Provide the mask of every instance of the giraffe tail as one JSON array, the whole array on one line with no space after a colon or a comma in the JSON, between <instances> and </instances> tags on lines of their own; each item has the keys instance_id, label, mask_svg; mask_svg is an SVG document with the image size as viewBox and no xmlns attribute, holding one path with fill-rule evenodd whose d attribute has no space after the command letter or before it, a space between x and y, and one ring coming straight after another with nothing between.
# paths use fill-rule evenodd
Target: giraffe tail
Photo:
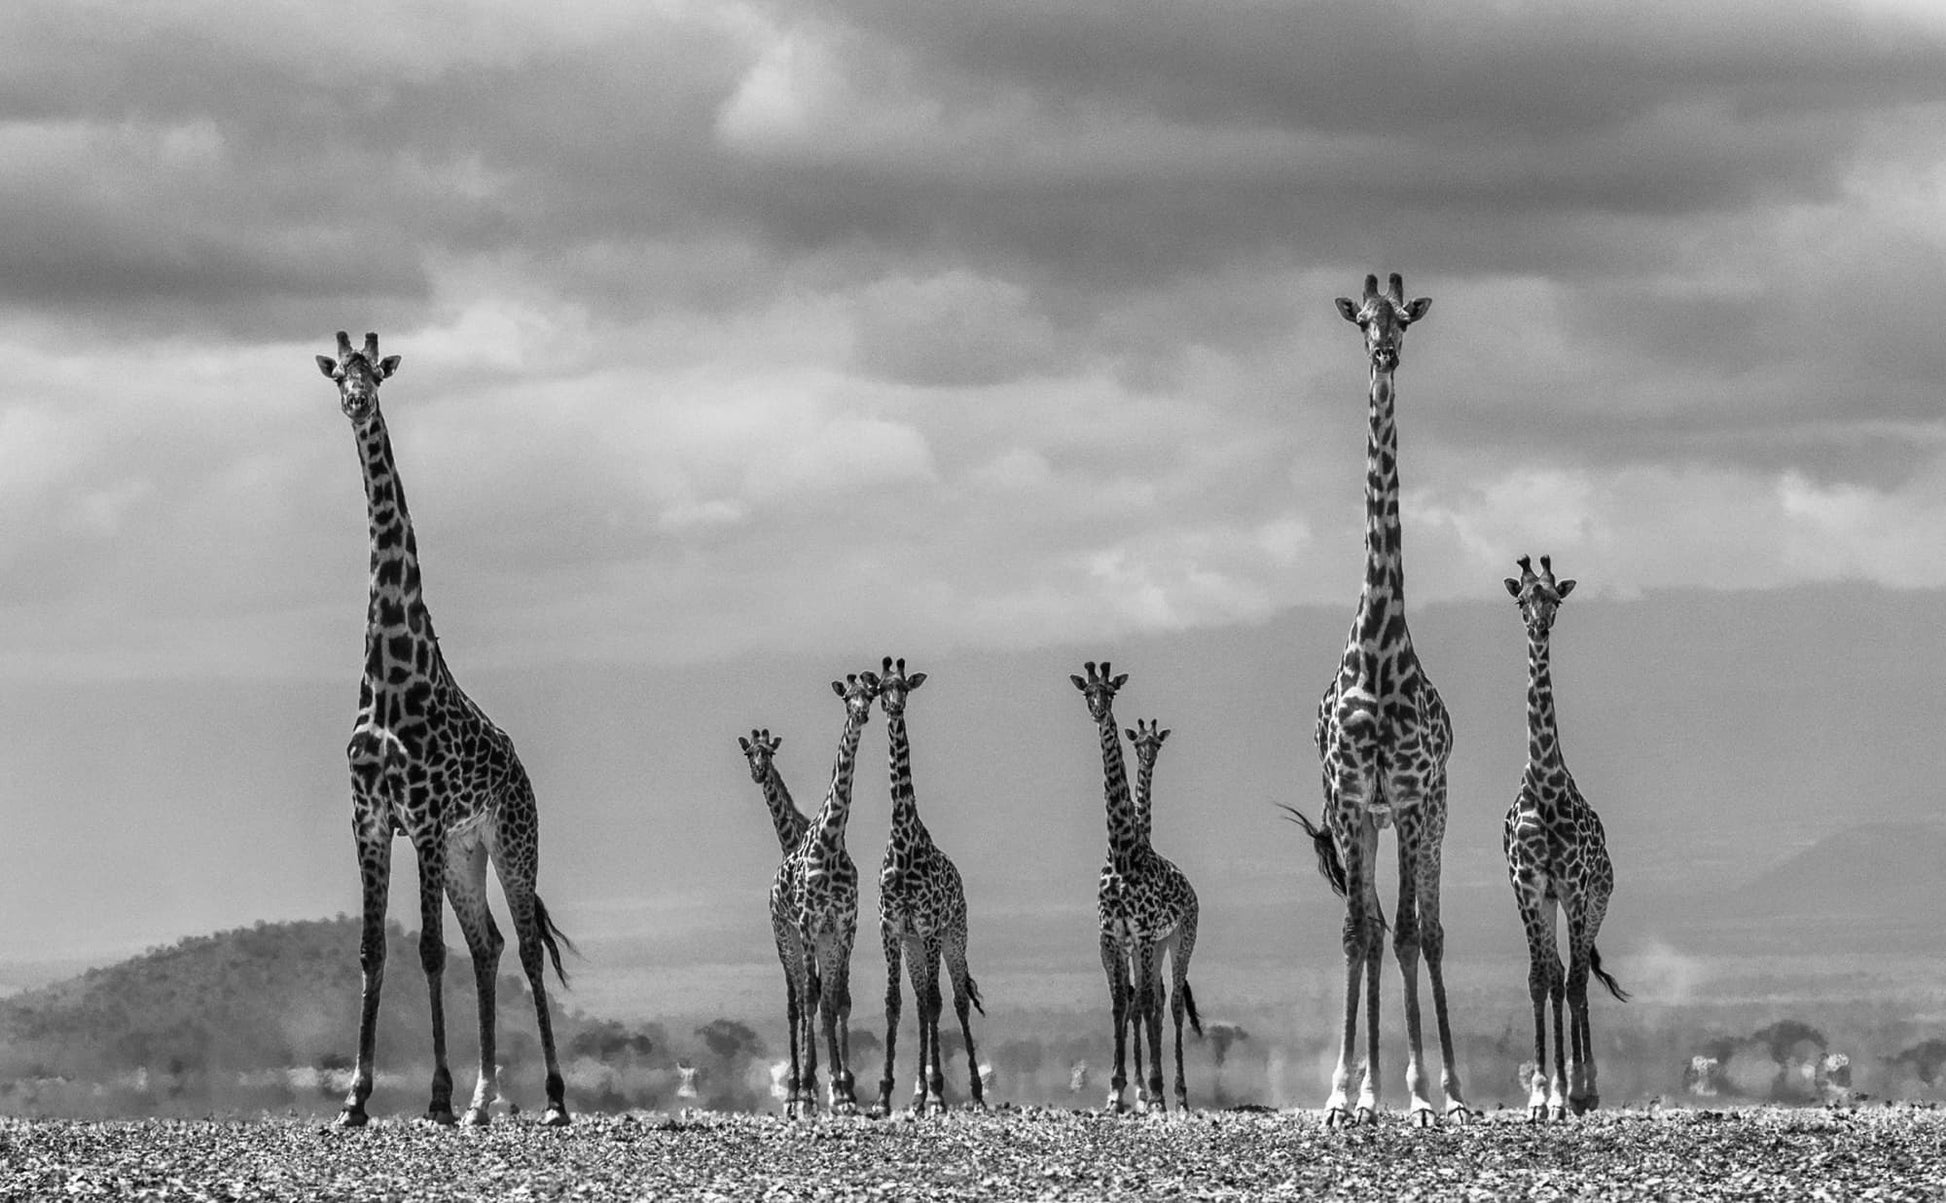
<instances>
[{"instance_id":1,"label":"giraffe tail","mask_svg":"<svg viewBox=\"0 0 1946 1203\"><path fill-rule=\"evenodd\" d=\"M558 928L540 897L536 893L533 897L535 921L539 936L551 960L558 978L564 987L569 984L563 967L560 945L565 945L570 952L579 952L569 937Z\"/></svg>"},{"instance_id":2,"label":"giraffe tail","mask_svg":"<svg viewBox=\"0 0 1946 1203\"><path fill-rule=\"evenodd\" d=\"M1341 897L1347 895L1347 876L1333 837L1329 830L1315 824L1304 814L1295 807L1279 804L1289 820L1300 825L1312 842L1319 872L1330 885L1334 892Z\"/></svg>"},{"instance_id":3,"label":"giraffe tail","mask_svg":"<svg viewBox=\"0 0 1946 1203\"><path fill-rule=\"evenodd\" d=\"M1618 983L1614 977L1603 969L1598 949L1591 944L1590 949L1590 970L1617 1000L1625 1002L1629 1000L1629 995Z\"/></svg>"},{"instance_id":4,"label":"giraffe tail","mask_svg":"<svg viewBox=\"0 0 1946 1203\"><path fill-rule=\"evenodd\" d=\"M984 1017L985 1013L982 999L976 982L969 973L966 978L966 990L968 1000L977 1011Z\"/></svg>"},{"instance_id":5,"label":"giraffe tail","mask_svg":"<svg viewBox=\"0 0 1946 1203\"><path fill-rule=\"evenodd\" d=\"M1203 1028L1190 984L1185 977L1182 985L1181 992L1189 1021L1195 1034L1200 1038L1205 1034Z\"/></svg>"}]
</instances>

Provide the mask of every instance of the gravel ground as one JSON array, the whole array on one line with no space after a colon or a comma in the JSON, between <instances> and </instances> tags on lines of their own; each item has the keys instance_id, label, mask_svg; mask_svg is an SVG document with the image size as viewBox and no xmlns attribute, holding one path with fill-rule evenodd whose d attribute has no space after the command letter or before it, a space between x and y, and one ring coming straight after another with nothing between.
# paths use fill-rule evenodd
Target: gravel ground
<instances>
[{"instance_id":1,"label":"gravel ground","mask_svg":"<svg viewBox=\"0 0 1946 1203\"><path fill-rule=\"evenodd\" d=\"M1393 1115L1376 1128L1345 1133L1323 1130L1316 1113L1259 1114L1203 1113L1157 1119L1012 1109L923 1121L829 1120L793 1123L769 1116L582 1116L567 1130L544 1129L527 1116L504 1119L485 1131L444 1129L389 1118L352 1133L297 1119L112 1122L0 1120L0 1196L9 1199L768 1199L1350 1199L1461 1198L1946 1199L1946 1112L1901 1107L1837 1111L1763 1109L1610 1113L1560 1126L1532 1128L1507 1111L1467 1128L1416 1132Z\"/></svg>"}]
</instances>

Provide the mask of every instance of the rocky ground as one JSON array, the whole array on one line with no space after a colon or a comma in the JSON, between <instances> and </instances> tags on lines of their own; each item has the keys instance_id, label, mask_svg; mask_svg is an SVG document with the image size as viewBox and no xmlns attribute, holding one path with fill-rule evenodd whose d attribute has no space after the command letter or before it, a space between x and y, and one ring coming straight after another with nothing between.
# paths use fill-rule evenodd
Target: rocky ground
<instances>
[{"instance_id":1,"label":"rocky ground","mask_svg":"<svg viewBox=\"0 0 1946 1203\"><path fill-rule=\"evenodd\" d=\"M293 1118L145 1122L0 1121L0 1198L365 1199L1254 1199L1547 1198L1658 1199L1936 1199L1946 1197L1946 1112L1900 1107L1868 1109L1617 1112L1550 1127L1529 1127L1513 1112L1494 1113L1472 1127L1417 1132L1392 1115L1378 1127L1345 1133L1324 1130L1315 1114L1195 1113L1161 1119L1013 1109L924 1121L822 1120L794 1123L767 1116L582 1116L567 1130L545 1129L523 1114L482 1131L435 1128L399 1118L353 1132Z\"/></svg>"}]
</instances>

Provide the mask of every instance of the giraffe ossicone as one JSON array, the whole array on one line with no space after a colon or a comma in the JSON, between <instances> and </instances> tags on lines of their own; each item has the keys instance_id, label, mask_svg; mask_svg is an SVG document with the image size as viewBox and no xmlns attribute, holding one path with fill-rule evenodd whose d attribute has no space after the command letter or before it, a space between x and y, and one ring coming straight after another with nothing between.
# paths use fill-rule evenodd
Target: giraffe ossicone
<instances>
[{"instance_id":1,"label":"giraffe ossicone","mask_svg":"<svg viewBox=\"0 0 1946 1203\"><path fill-rule=\"evenodd\" d=\"M379 385L398 371L400 356L379 357L377 333L367 333L360 349L340 330L337 357L316 356L321 371L339 390L341 410L352 423L364 475L370 540L370 587L358 711L347 750L363 899L360 956L362 979L357 1067L338 1124L355 1128L368 1122L366 1104L373 1086L376 1027L385 966L385 922L393 836L401 833L412 843L419 865L421 962L429 990L434 1069L427 1119L454 1123L445 1036L443 910L450 899L474 964L480 1035L478 1082L463 1122L484 1126L498 1094L495 1036L497 967L504 942L487 905L486 873L490 864L499 880L516 930L519 957L532 993L546 1070L546 1125L566 1125L568 1121L543 972L549 960L565 985L559 946L567 944L537 892L538 812L531 784L510 740L460 688L441 651L423 595L416 541L378 397Z\"/></svg>"}]
</instances>

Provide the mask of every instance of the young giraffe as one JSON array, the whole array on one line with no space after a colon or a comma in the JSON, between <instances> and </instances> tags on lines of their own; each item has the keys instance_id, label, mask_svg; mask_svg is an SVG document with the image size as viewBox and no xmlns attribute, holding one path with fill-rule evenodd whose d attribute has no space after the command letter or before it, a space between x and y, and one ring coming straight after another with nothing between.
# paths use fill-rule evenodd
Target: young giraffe
<instances>
[{"instance_id":1,"label":"young giraffe","mask_svg":"<svg viewBox=\"0 0 1946 1203\"><path fill-rule=\"evenodd\" d=\"M776 950L784 970L787 990L787 1027L791 1047L785 1098L785 1116L794 1118L800 1106L800 1035L808 1031L801 1014L795 974L804 954L791 899L798 868L795 856L811 821L799 811L773 761L782 736L772 738L766 728L738 740L749 765L753 781L761 786L783 854L773 878L768 902Z\"/></svg>"},{"instance_id":2,"label":"young giraffe","mask_svg":"<svg viewBox=\"0 0 1946 1203\"><path fill-rule=\"evenodd\" d=\"M1474 1116L1463 1100L1454 1058L1443 975L1443 931L1439 916L1440 855L1447 815L1446 765L1453 741L1449 716L1414 652L1405 617L1393 380L1406 327L1426 315L1430 299L1404 300L1401 276L1393 273L1383 294L1368 274L1360 303L1338 297L1338 311L1363 330L1370 367L1364 582L1339 670L1321 699L1315 726L1324 795L1323 826L1311 827L1322 870L1348 898L1344 934L1346 985L1340 1052L1326 1109L1327 1126L1376 1123L1379 1079L1378 986L1384 927L1375 882L1379 830L1396 822L1400 889L1393 944L1403 977L1411 1122L1423 1127L1436 1121L1423 1081L1417 961L1423 951L1433 994L1448 1118L1462 1123ZM1348 1097L1355 1047L1361 977L1366 993L1367 1047L1363 1077L1354 1114Z\"/></svg>"},{"instance_id":3,"label":"young giraffe","mask_svg":"<svg viewBox=\"0 0 1946 1203\"><path fill-rule=\"evenodd\" d=\"M919 1062L913 1109L927 1113L945 1110L943 1061L938 1030L943 1006L938 977L942 955L953 986L955 1010L965 1041L973 1105L984 1106L977 1054L970 1026L970 1006L985 1010L967 964L968 916L961 877L952 861L934 843L919 816L912 780L909 742L904 714L907 698L926 681L926 673L906 674L905 661L884 658L878 699L887 719L892 823L879 881L883 947L887 965L885 1059L876 1111L889 1116L895 1073L895 1054L901 1004L899 978L901 953L906 958L919 1020Z\"/></svg>"},{"instance_id":4,"label":"young giraffe","mask_svg":"<svg viewBox=\"0 0 1946 1203\"><path fill-rule=\"evenodd\" d=\"M1193 890L1184 877L1181 888L1187 893L1186 913L1180 944L1170 958L1172 974L1172 1012L1175 1034L1177 1071L1176 1092L1179 1108L1186 1106L1186 1087L1183 1078L1182 1053L1182 1030L1185 1000L1189 1000L1189 1012L1194 1029L1199 1037L1204 1033L1188 992L1187 977L1198 925L1199 907ZM1170 732L1159 728L1159 722L1151 719L1146 725L1138 718L1135 728L1126 732L1137 757L1137 776L1133 800L1138 836L1143 844L1152 847L1152 787L1154 768L1160 749ZM1141 1076L1141 1046L1139 1041L1135 1047L1136 1075ZM1181 874L1172 863L1158 855L1156 859L1170 872ZM1160 1057L1157 1053L1155 1069L1160 1072ZM1159 984L1151 984L1150 989L1159 990ZM1158 1052L1151 1043L1151 1052Z\"/></svg>"},{"instance_id":5,"label":"young giraffe","mask_svg":"<svg viewBox=\"0 0 1946 1203\"><path fill-rule=\"evenodd\" d=\"M1186 1108L1187 1095L1181 1049L1181 1023L1185 1008L1194 1030L1201 1035L1201 1023L1187 979L1187 964L1196 939L1197 898L1185 876L1169 861L1156 854L1145 838L1129 790L1119 733L1111 704L1128 675L1113 676L1108 662L1085 664L1086 677L1071 675L1070 680L1083 695L1098 727L1103 765L1109 848L1098 886L1100 952L1109 987L1115 1032L1115 1065L1107 1107L1123 1110L1128 1026L1136 1026L1137 1065L1145 1029L1152 1060L1146 1082L1138 1082L1138 1109L1166 1110L1162 1081L1160 960L1165 954L1171 960L1176 990L1172 1005L1177 1031L1176 1101L1179 1109Z\"/></svg>"},{"instance_id":6,"label":"young giraffe","mask_svg":"<svg viewBox=\"0 0 1946 1203\"><path fill-rule=\"evenodd\" d=\"M379 384L397 371L400 356L379 357L376 334L368 333L361 351L340 331L337 358L316 356L320 371L338 385L343 411L354 427L363 468L370 532L370 596L358 714L347 750L353 795L353 826L363 883L362 1002L356 1075L337 1123L363 1126L372 1085L376 1026L385 962L385 924L392 837L401 833L411 841L419 863L422 966L427 977L435 1067L427 1118L452 1124L452 1083L446 1055L442 983L444 961L442 888L454 907L474 964L479 1008L479 1078L464 1122L484 1126L498 1093L495 1060L495 991L498 961L504 942L488 909L485 874L490 860L502 885L516 930L521 961L533 994L546 1069L547 1125L569 1123L545 990L544 953L564 982L557 939L566 942L535 891L539 827L534 792L510 740L458 686L441 652L422 593L416 542L377 397Z\"/></svg>"},{"instance_id":7,"label":"young giraffe","mask_svg":"<svg viewBox=\"0 0 1946 1203\"><path fill-rule=\"evenodd\" d=\"M1529 988L1535 1027L1535 1065L1529 1101L1529 1120L1564 1119L1569 1108L1579 1115L1599 1105L1587 999L1587 979L1591 970L1619 1001L1628 996L1602 967L1595 943L1613 886L1613 872L1600 819L1579 793L1560 749L1550 674L1550 632L1558 609L1577 583L1573 579L1556 581L1547 555L1536 575L1528 557L1518 559L1521 577L1503 581L1520 610L1527 631L1529 678L1527 701L1529 753L1519 792L1504 821L1503 849L1530 951ZM1570 961L1564 982L1555 929L1557 903L1567 913ZM1544 1008L1552 998L1554 1055L1549 1075ZM1563 993L1571 1015L1571 1043L1563 1047Z\"/></svg>"},{"instance_id":8,"label":"young giraffe","mask_svg":"<svg viewBox=\"0 0 1946 1203\"><path fill-rule=\"evenodd\" d=\"M874 675L866 671L832 683L832 689L845 703L846 719L828 793L797 847L792 906L801 945L795 979L805 1027L803 1069L800 1091L802 1114L816 1108L817 1055L814 1022L822 1027L831 1061L830 1108L837 1114L855 1114L854 1079L849 1063L850 960L857 929L858 877L845 843L857 746L880 684Z\"/></svg>"}]
</instances>

